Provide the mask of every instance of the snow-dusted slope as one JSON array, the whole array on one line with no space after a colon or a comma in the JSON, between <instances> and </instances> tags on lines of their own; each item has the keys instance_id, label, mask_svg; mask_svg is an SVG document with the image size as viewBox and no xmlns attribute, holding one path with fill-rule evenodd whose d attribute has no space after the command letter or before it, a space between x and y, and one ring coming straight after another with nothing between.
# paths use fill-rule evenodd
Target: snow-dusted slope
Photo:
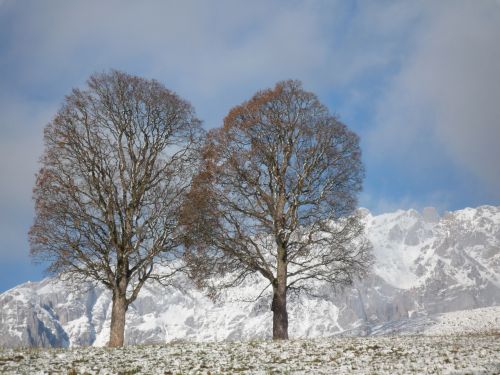
<instances>
[{"instance_id":1,"label":"snow-dusted slope","mask_svg":"<svg viewBox=\"0 0 500 375\"><path fill-rule=\"evenodd\" d=\"M482 206L476 209L468 208L458 211L445 213L441 219L433 208L425 208L422 214L414 210L403 211L372 217L369 213L366 217L368 235L373 244L377 262L373 272L392 286L404 290L415 302L415 311L423 310L429 313L437 313L500 304L500 207Z\"/></svg>"},{"instance_id":2,"label":"snow-dusted slope","mask_svg":"<svg viewBox=\"0 0 500 375\"><path fill-rule=\"evenodd\" d=\"M409 318L388 322L372 328L371 334L375 336L384 335L393 335L400 334L409 335L420 334L433 336L473 334L471 335L500 334L500 306L493 306L468 310L462 310L445 313L422 316L415 318Z\"/></svg>"},{"instance_id":3,"label":"snow-dusted slope","mask_svg":"<svg viewBox=\"0 0 500 375\"><path fill-rule=\"evenodd\" d=\"M357 334L370 334L416 332L414 327L425 327L426 332L438 326L443 316L437 314L500 305L500 207L483 206L444 214L441 218L433 208L427 208L421 213L411 210L375 216L363 209L368 236L373 243L376 262L371 275L340 294L325 286L318 289L317 296L292 296L289 304L290 332L291 337L317 337L342 333ZM270 300L268 294L256 301L246 302L255 299L264 285L259 279L250 280L242 286L226 292L220 302L214 303L190 285L189 281L179 277L176 288L146 285L136 302L130 308L127 316L126 339L128 343L163 342L177 339L200 340L231 340L269 337L271 330ZM50 279L35 283L25 283L0 295L0 346L47 346L104 345L109 337L110 294L100 288L75 291ZM453 319L457 332L468 324L475 327L474 319L463 320ZM476 312L460 312L455 316L483 316ZM492 330L500 330L498 319L491 319ZM495 318L500 310L496 308L487 313Z\"/></svg>"}]
</instances>

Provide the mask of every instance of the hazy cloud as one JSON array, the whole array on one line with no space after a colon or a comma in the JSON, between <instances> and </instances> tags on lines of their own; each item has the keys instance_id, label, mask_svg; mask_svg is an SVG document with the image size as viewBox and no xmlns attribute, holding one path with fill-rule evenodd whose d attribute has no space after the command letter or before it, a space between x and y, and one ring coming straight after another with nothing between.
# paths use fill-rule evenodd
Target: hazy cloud
<instances>
[{"instance_id":1,"label":"hazy cloud","mask_svg":"<svg viewBox=\"0 0 500 375\"><path fill-rule=\"evenodd\" d=\"M376 215L386 213L393 212L397 210L403 210L414 209L421 211L426 207L432 207L436 208L438 212L442 213L448 210L450 204L453 198L451 192L447 191L440 191L436 190L423 196L418 196L407 194L403 194L402 196L394 197L387 195L382 196L378 195L374 195L368 192L362 192L360 196L360 207L370 207L371 213Z\"/></svg>"},{"instance_id":2,"label":"hazy cloud","mask_svg":"<svg viewBox=\"0 0 500 375\"><path fill-rule=\"evenodd\" d=\"M372 151L383 147L400 156L398 160L409 168L418 166L415 172L421 178L449 162L479 178L478 183L487 186L493 196L500 198L500 169L498 165L500 150L498 143L500 136L500 3L493 1L425 2L422 21L416 33L417 38L415 48L402 64L401 69L389 89L379 102L378 125L371 134L369 146ZM377 157L394 160L392 154L372 153Z\"/></svg>"}]
</instances>

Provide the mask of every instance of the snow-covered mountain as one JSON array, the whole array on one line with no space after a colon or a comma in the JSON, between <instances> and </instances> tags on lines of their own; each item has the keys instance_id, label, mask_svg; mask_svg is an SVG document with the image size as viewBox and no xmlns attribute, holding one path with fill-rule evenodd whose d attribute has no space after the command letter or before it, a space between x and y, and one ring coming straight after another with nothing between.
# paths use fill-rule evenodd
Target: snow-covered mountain
<instances>
[{"instance_id":1,"label":"snow-covered mountain","mask_svg":"<svg viewBox=\"0 0 500 375\"><path fill-rule=\"evenodd\" d=\"M423 327L432 333L433 322L443 321L445 313L500 305L500 207L482 206L446 213L440 217L434 208L427 208L420 212L409 210L374 216L367 210L362 210L368 236L373 244L376 261L372 274L340 293L324 286L320 287L314 297L306 295L292 296L289 303L290 337L312 337L339 334L370 334L416 332L415 327ZM126 343L158 343L177 339L198 340L228 340L270 337L272 320L269 295L252 302L264 285L261 280L249 280L244 285L225 292L222 299L215 303L193 288L187 280L178 278L176 287L164 287L151 284L145 286L127 314ZM102 288L83 288L77 291L51 279L46 279L40 282L22 284L0 295L0 346L52 346L105 345L108 339L111 308L110 294ZM481 317L485 310L489 320L489 329L500 331L499 307L462 313ZM460 327L464 319L453 320Z\"/></svg>"}]
</instances>

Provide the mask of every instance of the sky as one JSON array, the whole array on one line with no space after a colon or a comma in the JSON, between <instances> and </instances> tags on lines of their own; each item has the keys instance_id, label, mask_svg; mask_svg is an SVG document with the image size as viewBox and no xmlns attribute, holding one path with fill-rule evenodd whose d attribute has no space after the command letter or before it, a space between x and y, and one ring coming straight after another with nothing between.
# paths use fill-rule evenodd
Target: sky
<instances>
[{"instance_id":1,"label":"sky","mask_svg":"<svg viewBox=\"0 0 500 375\"><path fill-rule=\"evenodd\" d=\"M219 126L230 109L251 97L256 91L272 87L279 80L297 79L360 137L366 174L359 204L377 214L396 210L434 206L441 212L482 205L500 205L500 0L385 1L297 0L130 1L0 0L0 292L26 281L41 280L46 265L33 263L30 258L27 233L35 215L31 193L43 148L43 129L53 117L72 88L83 87L90 74L117 69L147 78L154 78L192 103L206 129Z\"/></svg>"}]
</instances>

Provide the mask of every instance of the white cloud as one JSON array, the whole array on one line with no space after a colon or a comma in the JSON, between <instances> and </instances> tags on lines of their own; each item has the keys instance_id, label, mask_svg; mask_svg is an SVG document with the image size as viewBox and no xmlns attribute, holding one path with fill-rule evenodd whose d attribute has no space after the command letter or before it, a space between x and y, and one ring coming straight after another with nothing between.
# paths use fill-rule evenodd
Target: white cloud
<instances>
[{"instance_id":1,"label":"white cloud","mask_svg":"<svg viewBox=\"0 0 500 375\"><path fill-rule=\"evenodd\" d=\"M7 61L21 73L16 78L16 84L24 86L58 86L60 96L76 85L81 85L92 72L112 67L159 79L182 95L191 99L202 115L212 123L220 121L229 108L247 98L257 90L273 85L277 80L292 78L302 79L313 91L328 92L333 87L345 87L376 69L387 67L397 59L409 29L418 14L418 8L410 3L364 3L360 6L345 1L296 1L288 2L257 0L252 2L227 0L213 2L199 1L103 1L90 0L83 2L51 1L43 2L31 2L29 7L16 6L12 1L9 17L15 20L10 30L10 48Z\"/></svg>"},{"instance_id":2,"label":"white cloud","mask_svg":"<svg viewBox=\"0 0 500 375\"><path fill-rule=\"evenodd\" d=\"M426 207L435 207L440 213L448 210L449 206L453 199L452 193L447 191L436 191L420 196L406 194L400 197L380 196L366 192L362 192L360 196L360 207L370 207L371 212L374 214L382 214L396 211L400 209L406 210L411 209L415 209L421 211Z\"/></svg>"},{"instance_id":3,"label":"white cloud","mask_svg":"<svg viewBox=\"0 0 500 375\"><path fill-rule=\"evenodd\" d=\"M403 64L400 72L379 105L378 126L370 137L369 146L372 150L385 148L400 156L400 163L406 164L410 168L418 165L424 173L441 163L443 158L448 158L460 169L464 169L479 179L478 183L488 187L492 195L500 199L500 169L497 164L500 159L500 149L498 142L500 135L500 5L493 1L470 2L466 1L425 2L424 17L417 32L416 47ZM381 158L393 158L392 154L382 154Z\"/></svg>"},{"instance_id":4,"label":"white cloud","mask_svg":"<svg viewBox=\"0 0 500 375\"><path fill-rule=\"evenodd\" d=\"M27 232L32 219L33 205L31 198L32 187L34 186L37 163L43 149L42 130L43 126L47 123L55 112L54 108L43 106L37 103L31 102L13 95L9 96L0 92L0 128L1 132L0 141L0 258L5 261L27 259L28 253Z\"/></svg>"}]
</instances>

